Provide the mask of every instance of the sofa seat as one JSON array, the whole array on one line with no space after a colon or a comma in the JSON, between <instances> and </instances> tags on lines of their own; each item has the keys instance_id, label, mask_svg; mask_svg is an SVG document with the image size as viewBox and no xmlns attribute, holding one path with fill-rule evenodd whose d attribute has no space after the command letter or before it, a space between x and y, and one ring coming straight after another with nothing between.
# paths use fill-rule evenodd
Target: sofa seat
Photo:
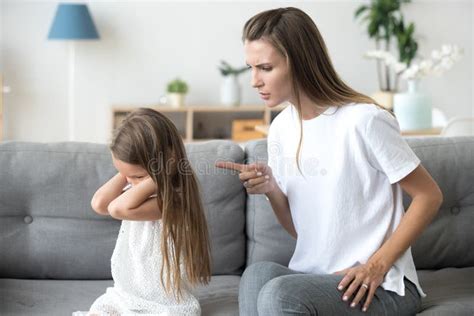
<instances>
[{"instance_id":1,"label":"sofa seat","mask_svg":"<svg viewBox=\"0 0 474 316\"><path fill-rule=\"evenodd\" d=\"M8 316L34 315L65 316L70 315L76 310L87 310L95 299L105 292L106 288L113 285L112 280L62 280L18 279L0 279L0 303L2 307L1 316ZM203 315L228 316L238 315L238 287L240 276L224 275L226 276L213 276L209 286L199 286L196 290L196 295L200 301Z\"/></svg>"},{"instance_id":2,"label":"sofa seat","mask_svg":"<svg viewBox=\"0 0 474 316\"><path fill-rule=\"evenodd\" d=\"M469 267L465 268L446 268L439 270L419 270L417 271L421 285L427 295L422 301L422 312L417 315L426 316L442 315L457 316L461 316L474 315L474 267Z\"/></svg>"}]
</instances>

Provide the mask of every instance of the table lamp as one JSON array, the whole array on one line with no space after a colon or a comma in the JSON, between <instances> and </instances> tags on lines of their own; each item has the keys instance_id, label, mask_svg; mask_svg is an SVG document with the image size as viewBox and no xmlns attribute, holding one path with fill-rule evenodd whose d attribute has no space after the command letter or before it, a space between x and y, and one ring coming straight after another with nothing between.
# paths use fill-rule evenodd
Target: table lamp
<instances>
[{"instance_id":1,"label":"table lamp","mask_svg":"<svg viewBox=\"0 0 474 316\"><path fill-rule=\"evenodd\" d=\"M74 112L74 87L75 65L75 40L90 40L99 39L99 35L97 31L87 6L86 4L67 4L63 3L58 5L56 13L51 27L49 32L48 39L53 40L68 40L69 66L68 95L68 105L69 137L71 141L75 139Z\"/></svg>"}]
</instances>

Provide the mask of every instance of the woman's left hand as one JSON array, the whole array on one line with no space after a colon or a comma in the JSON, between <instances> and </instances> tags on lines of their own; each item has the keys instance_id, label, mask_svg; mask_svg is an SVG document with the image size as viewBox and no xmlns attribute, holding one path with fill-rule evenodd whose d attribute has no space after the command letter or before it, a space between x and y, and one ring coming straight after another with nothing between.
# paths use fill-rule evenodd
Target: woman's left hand
<instances>
[{"instance_id":1,"label":"woman's left hand","mask_svg":"<svg viewBox=\"0 0 474 316\"><path fill-rule=\"evenodd\" d=\"M363 298L366 297L365 301L362 307L362 311L366 312L371 302L376 290L383 281L385 273L387 272L382 266L377 264L368 262L368 263L359 265L354 267L342 270L333 274L344 275L344 277L338 285L338 291L345 291L343 295L343 301L348 301L353 296L354 296L350 305L352 308L356 307Z\"/></svg>"}]
</instances>

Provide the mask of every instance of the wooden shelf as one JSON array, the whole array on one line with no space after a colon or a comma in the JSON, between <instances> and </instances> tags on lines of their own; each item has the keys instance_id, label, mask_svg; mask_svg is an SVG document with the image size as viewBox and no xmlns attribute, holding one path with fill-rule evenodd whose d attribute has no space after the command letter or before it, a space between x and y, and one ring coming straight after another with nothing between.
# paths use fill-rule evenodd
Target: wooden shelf
<instances>
[{"instance_id":1,"label":"wooden shelf","mask_svg":"<svg viewBox=\"0 0 474 316\"><path fill-rule=\"evenodd\" d=\"M401 133L404 136L422 136L439 135L441 134L442 128L438 127L440 128L433 128L417 130L402 130Z\"/></svg>"},{"instance_id":2,"label":"wooden shelf","mask_svg":"<svg viewBox=\"0 0 474 316\"><path fill-rule=\"evenodd\" d=\"M255 128L255 130L260 132L265 135L268 135L270 125L256 125Z\"/></svg>"},{"instance_id":3,"label":"wooden shelf","mask_svg":"<svg viewBox=\"0 0 474 316\"><path fill-rule=\"evenodd\" d=\"M151 108L161 112L187 112L191 111L196 112L249 112L280 111L286 107L282 105L271 109L263 105L243 105L234 107L226 106L198 106L198 105L179 107L174 107L163 105L151 105L133 106L113 106L113 111L120 112L120 111L127 112L142 107Z\"/></svg>"},{"instance_id":4,"label":"wooden shelf","mask_svg":"<svg viewBox=\"0 0 474 316\"><path fill-rule=\"evenodd\" d=\"M233 121L252 120L256 120L260 119L264 124L270 124L272 120L287 105L281 105L270 109L263 105L243 105L234 107L219 105L210 106L208 105L195 105L180 107L179 108L162 105L150 104L152 105L118 105L112 107L112 114L113 130L117 127L126 115L136 109L142 107L151 108L167 115L174 123L182 135L184 142L206 141L212 139L230 139L237 135L232 135L232 129ZM266 136L262 133L255 133L255 131L248 131L248 140ZM214 131L207 131L204 136L202 130L214 126ZM243 134L238 135L239 140L246 137L244 130Z\"/></svg>"},{"instance_id":5,"label":"wooden shelf","mask_svg":"<svg viewBox=\"0 0 474 316\"><path fill-rule=\"evenodd\" d=\"M232 122L239 120L262 120L263 124L258 124L254 126L254 130L260 133L251 135L250 131L248 140L266 136L271 122L276 115L286 107L286 103L270 109L263 105L244 105L236 106L212 105L193 105L181 107L174 107L158 104L147 105L118 105L112 107L112 115L113 129L115 129L126 115L136 109L142 107L150 108L166 114L174 123L182 135L185 142L198 142L207 141L213 139L232 139ZM402 136L417 136L440 135L442 128L431 128L429 129L406 131L401 131ZM208 126L210 124L221 125L220 131L216 133L211 132L204 135L200 134L198 129L204 125ZM0 119L1 117L1 100L0 98Z\"/></svg>"}]
</instances>

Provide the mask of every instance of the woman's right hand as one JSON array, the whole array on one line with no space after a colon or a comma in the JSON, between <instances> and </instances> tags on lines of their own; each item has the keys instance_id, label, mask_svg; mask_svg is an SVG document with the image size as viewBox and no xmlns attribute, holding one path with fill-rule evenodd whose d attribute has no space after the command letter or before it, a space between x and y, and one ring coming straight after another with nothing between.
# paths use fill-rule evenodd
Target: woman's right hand
<instances>
[{"instance_id":1,"label":"woman's right hand","mask_svg":"<svg viewBox=\"0 0 474 316\"><path fill-rule=\"evenodd\" d=\"M239 172L239 178L243 184L248 194L267 194L273 191L276 186L276 182L273 176L271 168L266 164L262 163L242 164L221 161L216 163L217 167L231 170L235 170Z\"/></svg>"},{"instance_id":2,"label":"woman's right hand","mask_svg":"<svg viewBox=\"0 0 474 316\"><path fill-rule=\"evenodd\" d=\"M216 167L239 171L239 177L245 187L248 194L266 194L267 198L270 202L274 212L278 220L288 233L296 239L297 237L297 233L294 227L290 209L286 195L280 190L279 190L271 169L268 165L261 163L254 163L248 165L221 161L216 163Z\"/></svg>"}]
</instances>

